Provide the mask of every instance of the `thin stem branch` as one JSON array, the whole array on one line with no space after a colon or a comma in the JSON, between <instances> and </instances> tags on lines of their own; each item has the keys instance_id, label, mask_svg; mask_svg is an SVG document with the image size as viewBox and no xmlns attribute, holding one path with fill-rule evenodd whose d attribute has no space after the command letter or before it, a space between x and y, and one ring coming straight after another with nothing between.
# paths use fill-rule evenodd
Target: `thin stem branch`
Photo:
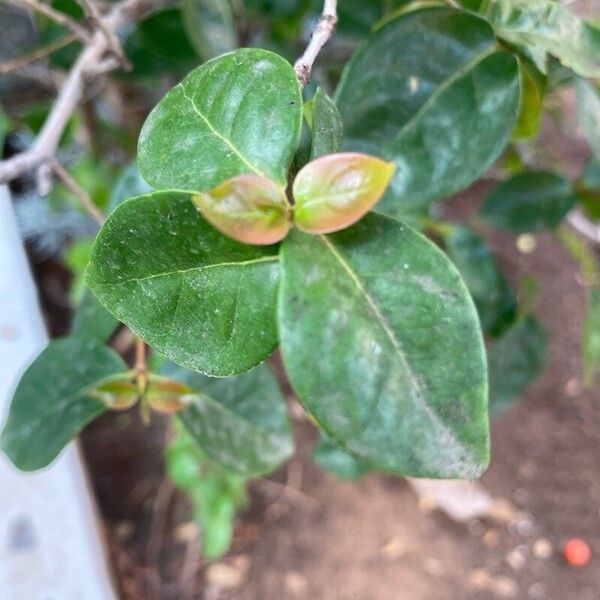
<instances>
[{"instance_id":1,"label":"thin stem branch","mask_svg":"<svg viewBox=\"0 0 600 600\"><path fill-rule=\"evenodd\" d=\"M303 54L297 60L294 65L295 72L302 87L306 86L309 81L314 63L319 53L332 36L338 19L337 14L337 0L324 0L324 4L322 13L312 34L309 42Z\"/></svg>"},{"instance_id":2,"label":"thin stem branch","mask_svg":"<svg viewBox=\"0 0 600 600\"><path fill-rule=\"evenodd\" d=\"M51 162L51 167L53 171L66 187L78 200L85 211L101 226L104 222L105 218L101 211L96 206L87 192L79 186L75 180L56 159Z\"/></svg>"},{"instance_id":3,"label":"thin stem branch","mask_svg":"<svg viewBox=\"0 0 600 600\"><path fill-rule=\"evenodd\" d=\"M44 15L59 25L69 30L80 40L85 43L91 43L91 35L84 27L67 15L53 8L49 5L37 0L10 0L11 4L24 5Z\"/></svg>"},{"instance_id":4,"label":"thin stem branch","mask_svg":"<svg viewBox=\"0 0 600 600\"><path fill-rule=\"evenodd\" d=\"M115 57L124 68L129 69L130 65L124 54L121 44L116 34L105 24L104 17L93 0L78 0L80 4L91 21L95 24L105 37L109 49Z\"/></svg>"},{"instance_id":5,"label":"thin stem branch","mask_svg":"<svg viewBox=\"0 0 600 600\"><path fill-rule=\"evenodd\" d=\"M45 57L54 52L70 44L78 38L72 33L70 33L44 46L38 48L24 55L22 55L11 60L0 64L0 75L5 75L30 63Z\"/></svg>"},{"instance_id":6,"label":"thin stem branch","mask_svg":"<svg viewBox=\"0 0 600 600\"><path fill-rule=\"evenodd\" d=\"M140 394L144 394L146 390L148 369L147 370L146 357L146 344L140 337L136 337L135 346L135 359L134 368L136 375L137 382Z\"/></svg>"},{"instance_id":7,"label":"thin stem branch","mask_svg":"<svg viewBox=\"0 0 600 600\"><path fill-rule=\"evenodd\" d=\"M106 61L105 54L112 49L102 31L97 30L81 52L60 89L59 94L39 134L31 148L0 163L0 184L9 181L26 172L32 171L49 162L54 156L63 132L70 117L83 95L86 79L97 75L117 66L116 61ZM124 0L116 4L104 18L104 25L112 31L116 31L124 25L140 18L152 10L164 4L164 0Z\"/></svg>"}]
</instances>

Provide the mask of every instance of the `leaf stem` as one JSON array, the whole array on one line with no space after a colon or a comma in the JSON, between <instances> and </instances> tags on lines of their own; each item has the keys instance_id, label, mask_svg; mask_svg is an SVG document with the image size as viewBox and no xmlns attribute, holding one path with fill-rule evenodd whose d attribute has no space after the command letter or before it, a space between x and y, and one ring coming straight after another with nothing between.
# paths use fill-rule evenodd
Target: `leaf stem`
<instances>
[{"instance_id":1,"label":"leaf stem","mask_svg":"<svg viewBox=\"0 0 600 600\"><path fill-rule=\"evenodd\" d=\"M146 347L145 342L140 337L136 337L135 350L135 359L134 368L136 375L138 385L141 395L145 392L147 381Z\"/></svg>"},{"instance_id":2,"label":"leaf stem","mask_svg":"<svg viewBox=\"0 0 600 600\"><path fill-rule=\"evenodd\" d=\"M69 33L44 46L38 48L26 54L17 57L13 59L0 64L0 75L5 75L10 72L18 69L30 63L45 57L54 52L70 44L78 38L73 33Z\"/></svg>"},{"instance_id":3,"label":"leaf stem","mask_svg":"<svg viewBox=\"0 0 600 600\"><path fill-rule=\"evenodd\" d=\"M75 180L56 159L51 162L52 170L72 194L76 196L84 210L100 225L104 224L105 218L103 214L97 207L87 192L77 184Z\"/></svg>"}]
</instances>

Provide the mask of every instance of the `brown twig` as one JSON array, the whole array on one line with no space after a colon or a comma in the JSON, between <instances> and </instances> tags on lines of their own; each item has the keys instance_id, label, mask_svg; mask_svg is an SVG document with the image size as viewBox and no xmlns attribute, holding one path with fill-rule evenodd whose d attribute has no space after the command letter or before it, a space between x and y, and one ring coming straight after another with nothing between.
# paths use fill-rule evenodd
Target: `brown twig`
<instances>
[{"instance_id":1,"label":"brown twig","mask_svg":"<svg viewBox=\"0 0 600 600\"><path fill-rule=\"evenodd\" d=\"M320 51L333 35L337 21L337 0L324 0L324 4L322 13L312 34L309 42L303 54L297 60L294 65L295 72L302 87L306 86L309 81L314 63Z\"/></svg>"},{"instance_id":2,"label":"brown twig","mask_svg":"<svg viewBox=\"0 0 600 600\"><path fill-rule=\"evenodd\" d=\"M55 51L60 49L70 44L78 38L73 33L69 33L51 43L36 49L29 53L22 55L11 60L0 64L0 75L5 75L10 72L18 69L30 63L43 58Z\"/></svg>"},{"instance_id":3,"label":"brown twig","mask_svg":"<svg viewBox=\"0 0 600 600\"><path fill-rule=\"evenodd\" d=\"M51 162L51 169L57 176L65 186L78 200L85 211L100 225L104 224L105 218L101 211L96 206L87 192L79 186L75 180L56 159Z\"/></svg>"},{"instance_id":4,"label":"brown twig","mask_svg":"<svg viewBox=\"0 0 600 600\"><path fill-rule=\"evenodd\" d=\"M108 27L104 21L104 17L93 0L78 0L88 17L104 35L110 52L112 53L119 63L125 69L129 69L131 66L124 54L121 44L115 32Z\"/></svg>"},{"instance_id":5,"label":"brown twig","mask_svg":"<svg viewBox=\"0 0 600 600\"><path fill-rule=\"evenodd\" d=\"M19 6L24 5L44 15L59 25L71 31L78 39L84 43L91 43L91 35L84 27L67 15L53 8L49 5L37 0L8 0L13 4Z\"/></svg>"},{"instance_id":6,"label":"brown twig","mask_svg":"<svg viewBox=\"0 0 600 600\"><path fill-rule=\"evenodd\" d=\"M86 79L117 66L115 61L107 61L105 56L110 50L110 45L102 31L97 30L83 49L70 71L40 132L31 148L0 163L0 183L14 179L23 173L33 171L53 159L63 132L70 117L83 95ZM166 0L121 0L104 18L104 26L115 32L124 25L141 18L151 10L164 4Z\"/></svg>"}]
</instances>

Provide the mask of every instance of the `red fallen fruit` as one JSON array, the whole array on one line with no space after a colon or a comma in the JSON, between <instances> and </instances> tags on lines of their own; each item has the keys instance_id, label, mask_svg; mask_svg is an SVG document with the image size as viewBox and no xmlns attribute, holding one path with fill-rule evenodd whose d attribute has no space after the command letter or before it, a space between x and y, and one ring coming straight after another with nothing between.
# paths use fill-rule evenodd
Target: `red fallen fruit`
<instances>
[{"instance_id":1,"label":"red fallen fruit","mask_svg":"<svg viewBox=\"0 0 600 600\"><path fill-rule=\"evenodd\" d=\"M565 560L570 566L577 567L583 567L588 563L591 557L591 550L588 544L582 539L575 538L567 541L563 547L563 555Z\"/></svg>"}]
</instances>

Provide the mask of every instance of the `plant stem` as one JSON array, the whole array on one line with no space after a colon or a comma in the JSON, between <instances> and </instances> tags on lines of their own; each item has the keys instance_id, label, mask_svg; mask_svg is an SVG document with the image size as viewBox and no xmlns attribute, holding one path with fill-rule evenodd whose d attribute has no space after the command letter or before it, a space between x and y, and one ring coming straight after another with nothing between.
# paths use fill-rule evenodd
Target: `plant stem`
<instances>
[{"instance_id":1,"label":"plant stem","mask_svg":"<svg viewBox=\"0 0 600 600\"><path fill-rule=\"evenodd\" d=\"M338 19L337 14L337 0L324 0L323 10L304 53L297 60L293 66L301 86L305 87L309 81L314 63L320 51L332 36Z\"/></svg>"},{"instance_id":2,"label":"plant stem","mask_svg":"<svg viewBox=\"0 0 600 600\"><path fill-rule=\"evenodd\" d=\"M91 43L91 35L83 26L64 13L53 8L49 5L37 0L10 0L12 4L19 6L24 5L44 15L59 25L69 30L80 40L85 43Z\"/></svg>"},{"instance_id":3,"label":"plant stem","mask_svg":"<svg viewBox=\"0 0 600 600\"><path fill-rule=\"evenodd\" d=\"M136 337L135 350L135 359L134 368L136 375L139 390L141 395L145 393L147 382L146 346L145 342L140 337Z\"/></svg>"},{"instance_id":4,"label":"plant stem","mask_svg":"<svg viewBox=\"0 0 600 600\"><path fill-rule=\"evenodd\" d=\"M62 48L70 44L78 38L73 33L69 33L51 43L36 49L29 53L22 55L4 63L0 63L0 75L4 75L12 71L20 68L31 62L38 60L45 57L53 52Z\"/></svg>"},{"instance_id":5,"label":"plant stem","mask_svg":"<svg viewBox=\"0 0 600 600\"><path fill-rule=\"evenodd\" d=\"M51 163L51 167L54 172L71 193L76 196L84 210L100 225L104 224L105 219L104 215L97 207L87 192L79 186L72 176L70 175L58 161L54 160Z\"/></svg>"}]
</instances>

